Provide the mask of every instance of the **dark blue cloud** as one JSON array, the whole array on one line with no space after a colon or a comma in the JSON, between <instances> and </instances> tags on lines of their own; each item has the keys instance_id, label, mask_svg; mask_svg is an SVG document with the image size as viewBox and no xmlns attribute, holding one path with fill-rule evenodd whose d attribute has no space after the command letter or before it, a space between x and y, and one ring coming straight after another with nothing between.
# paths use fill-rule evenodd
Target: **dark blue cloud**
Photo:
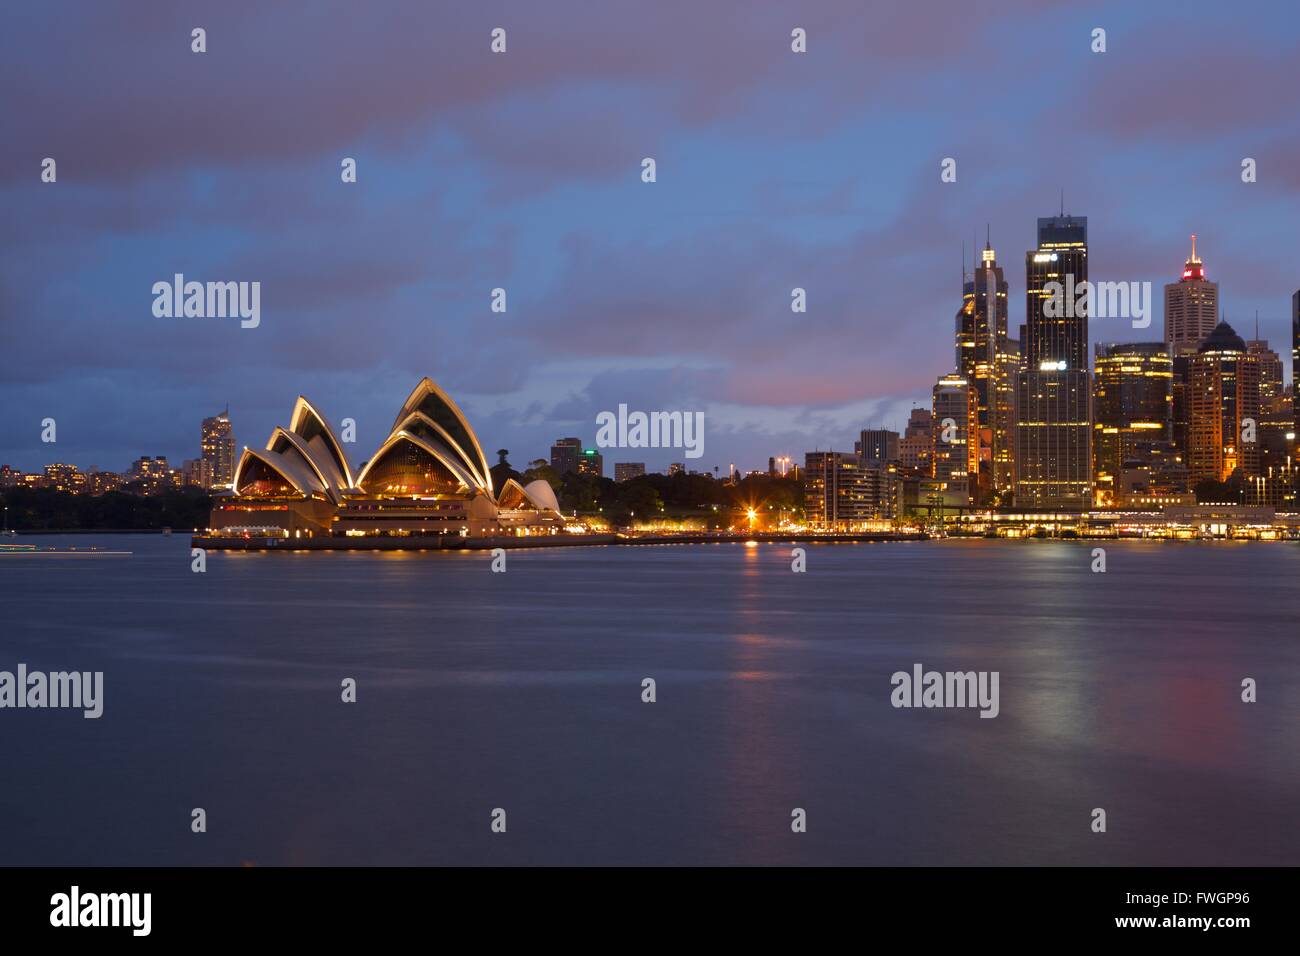
<instances>
[{"instance_id":1,"label":"dark blue cloud","mask_svg":"<svg viewBox=\"0 0 1300 956\"><path fill-rule=\"evenodd\" d=\"M1194 231L1232 319L1284 345L1288 299L1300 282L1293 251L1300 192L1299 15L1290 3L1043 3L866 5L846 0L792 5L648 3L113 4L30 5L8 13L0 46L0 357L0 460L31 470L53 459L119 469L138 454L197 455L198 420L229 403L240 441L258 445L304 392L335 418L358 419L360 459L379 438L413 382L426 373L446 385L475 421L485 446L511 448L516 463L543 455L557 435L594 437L596 412L613 407L700 408L708 414L706 465L764 466L768 455L850 445L859 427L901 422L951 365L961 243L990 229L1012 287L1012 325L1023 316L1023 261L1038 216L1054 212L1062 186L1069 210L1090 216L1094 276L1165 283L1175 276ZM263 322L255 331L218 319L154 319L150 286L173 276L262 282ZM41 418L60 421L58 446L39 443ZM508 55L488 52L488 31L508 28ZM809 54L789 53L789 30L809 30ZM809 313L789 312L790 287L808 289ZM188 51L192 26L207 27L209 53ZM38 182L42 157L59 160L57 185ZM1260 182L1240 183L1241 157L1259 160ZM340 184L339 160L357 158L359 183ZM1132 339L1141 333L1096 325L1094 340ZM958 158L958 183L940 184L939 161ZM659 182L639 182L641 157L657 158ZM489 312L491 288L507 288L509 312ZM1108 29L1108 53L1088 51L1094 26Z\"/></svg>"}]
</instances>

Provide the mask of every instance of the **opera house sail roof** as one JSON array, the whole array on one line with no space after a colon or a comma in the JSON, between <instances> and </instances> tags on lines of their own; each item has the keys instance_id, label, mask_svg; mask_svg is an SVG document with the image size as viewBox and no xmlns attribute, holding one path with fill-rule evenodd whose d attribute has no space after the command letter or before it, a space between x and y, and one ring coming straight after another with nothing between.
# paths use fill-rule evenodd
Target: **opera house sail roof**
<instances>
[{"instance_id":1,"label":"opera house sail roof","mask_svg":"<svg viewBox=\"0 0 1300 956\"><path fill-rule=\"evenodd\" d=\"M503 527L516 528L563 523L554 491L546 481L534 481L525 486L512 479L497 494L481 444L461 409L427 376L419 381L401 407L390 432L373 455L356 471L329 422L306 397L297 398L288 427L276 426L263 450L245 448L236 467L231 495L214 507L214 525L219 512L226 527L280 520L312 534L400 534L457 531L462 534L499 532Z\"/></svg>"}]
</instances>

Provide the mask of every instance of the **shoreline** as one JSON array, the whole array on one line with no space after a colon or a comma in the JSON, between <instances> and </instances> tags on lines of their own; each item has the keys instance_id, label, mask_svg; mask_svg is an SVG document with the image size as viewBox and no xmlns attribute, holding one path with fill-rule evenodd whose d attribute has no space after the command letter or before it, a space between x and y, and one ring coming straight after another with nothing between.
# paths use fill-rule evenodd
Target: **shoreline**
<instances>
[{"instance_id":1,"label":"shoreline","mask_svg":"<svg viewBox=\"0 0 1300 956\"><path fill-rule=\"evenodd\" d=\"M747 542L790 542L825 543L844 542L875 543L928 540L930 536L923 533L864 533L827 536L793 533L757 533L749 535L701 533L625 535L611 533L582 535L564 534L525 537L505 536L466 538L455 536L404 537L318 538L232 537L194 535L191 546L212 550L274 551L455 551L504 549L508 550L571 547L637 546L684 544L743 544Z\"/></svg>"}]
</instances>

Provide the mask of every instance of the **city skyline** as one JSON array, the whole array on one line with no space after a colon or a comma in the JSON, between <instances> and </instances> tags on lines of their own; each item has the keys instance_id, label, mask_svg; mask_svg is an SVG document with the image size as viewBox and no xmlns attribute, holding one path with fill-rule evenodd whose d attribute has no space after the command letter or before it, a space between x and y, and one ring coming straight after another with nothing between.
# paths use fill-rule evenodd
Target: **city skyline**
<instances>
[{"instance_id":1,"label":"city skyline","mask_svg":"<svg viewBox=\"0 0 1300 956\"><path fill-rule=\"evenodd\" d=\"M1194 234L1220 288L1225 315L1244 336L1255 328L1285 355L1296 279L1291 237L1300 191L1295 162L1300 120L1256 95L1295 78L1286 32L1209 4L1103 5L1088 12L1009 3L992 16L959 11L932 25L918 9L884 20L839 3L732 19L692 8L684 37L678 7L638 12L644 29L622 30L630 6L585 13L584 45L605 51L589 62L565 54L569 41L529 8L415 14L400 36L348 35L341 18L298 18L265 9L82 12L96 29L62 40L40 10L15 13L1 72L18 96L0 165L0 185L14 227L0 237L0 344L11 361L0 390L0 459L28 471L49 462L38 424L47 415L61 424L55 459L117 470L141 453L192 458L191 422L228 403L239 434L264 435L277 421L284 378L305 394L342 396L363 445L384 434L397 380L431 373L459 396L487 442L532 459L565 434L594 445L595 414L619 406L703 410L709 423L708 464L761 470L768 457L843 446L864 427L900 429L948 367L961 245L971 257L987 226L1007 272L1010 328L1024 322L1019 253L1035 247L1034 220L1058 207L1090 218L1090 267L1096 279L1168 283ZM177 274L263 283L261 325L153 317L150 286ZM982 99L1023 115L990 142L979 113L950 90L977 69ZM485 36L501 17L545 49L495 59L464 37ZM1057 111L1064 86L1078 127L1047 164L1040 161L1039 123ZM128 90L115 127L61 122L76 103L102 106L102 89ZM206 19L213 46L203 61L164 38L188 33L195 15ZM1116 342L1158 339L1120 322L1093 322L1090 339ZM306 45L317 53L284 78L268 52ZM809 53L791 59L788 19L798 16L810 33ZM1027 55L990 62L982 52L991 40L1018 45ZM1087 48L1093 20L1107 24L1111 47L1101 56ZM44 78L40 64L72 55L84 69ZM788 298L793 286L807 289L808 313L792 315ZM634 455L658 471L679 457L670 451ZM357 158L358 183L339 183L339 160ZM43 156L59 159L58 183L39 181ZM658 182L639 181L642 157L658 159ZM1258 181L1241 183L1240 157L1258 160ZM508 290L508 312L490 312L490 292ZM943 158L957 158L957 182L939 181ZM339 80L329 65L342 56L350 65ZM612 117L595 137L592 115Z\"/></svg>"}]
</instances>

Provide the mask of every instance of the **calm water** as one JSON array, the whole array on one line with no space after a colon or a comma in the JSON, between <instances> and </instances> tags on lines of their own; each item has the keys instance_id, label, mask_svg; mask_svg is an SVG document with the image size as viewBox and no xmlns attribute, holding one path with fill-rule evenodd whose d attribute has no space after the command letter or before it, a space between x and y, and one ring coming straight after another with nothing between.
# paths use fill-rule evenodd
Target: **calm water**
<instances>
[{"instance_id":1,"label":"calm water","mask_svg":"<svg viewBox=\"0 0 1300 956\"><path fill-rule=\"evenodd\" d=\"M207 574L191 573L186 535L31 539L45 544L117 546L134 552L122 558L0 558L0 669L104 670L105 716L85 721L78 711L0 710L0 864L525 864L529 863L1188 864L1300 864L1300 546L1281 544L1107 544L1109 573L1089 573L1091 543L983 541L809 546L807 574L790 573L789 545L714 545L512 552L507 574L491 574L487 554L209 554ZM890 674L918 662L939 670L1000 670L1001 716L979 720L976 711L892 709ZM190 833L190 808L207 809L208 833ZM790 833L791 808L808 810L808 833ZM1259 703L1240 702L1240 680L1259 681ZM1090 833L1091 808L1107 809L1108 833ZM342 678L357 678L358 703L340 702ZM490 833L490 811L507 809L508 833ZM641 703L640 680L656 678L658 702Z\"/></svg>"}]
</instances>

